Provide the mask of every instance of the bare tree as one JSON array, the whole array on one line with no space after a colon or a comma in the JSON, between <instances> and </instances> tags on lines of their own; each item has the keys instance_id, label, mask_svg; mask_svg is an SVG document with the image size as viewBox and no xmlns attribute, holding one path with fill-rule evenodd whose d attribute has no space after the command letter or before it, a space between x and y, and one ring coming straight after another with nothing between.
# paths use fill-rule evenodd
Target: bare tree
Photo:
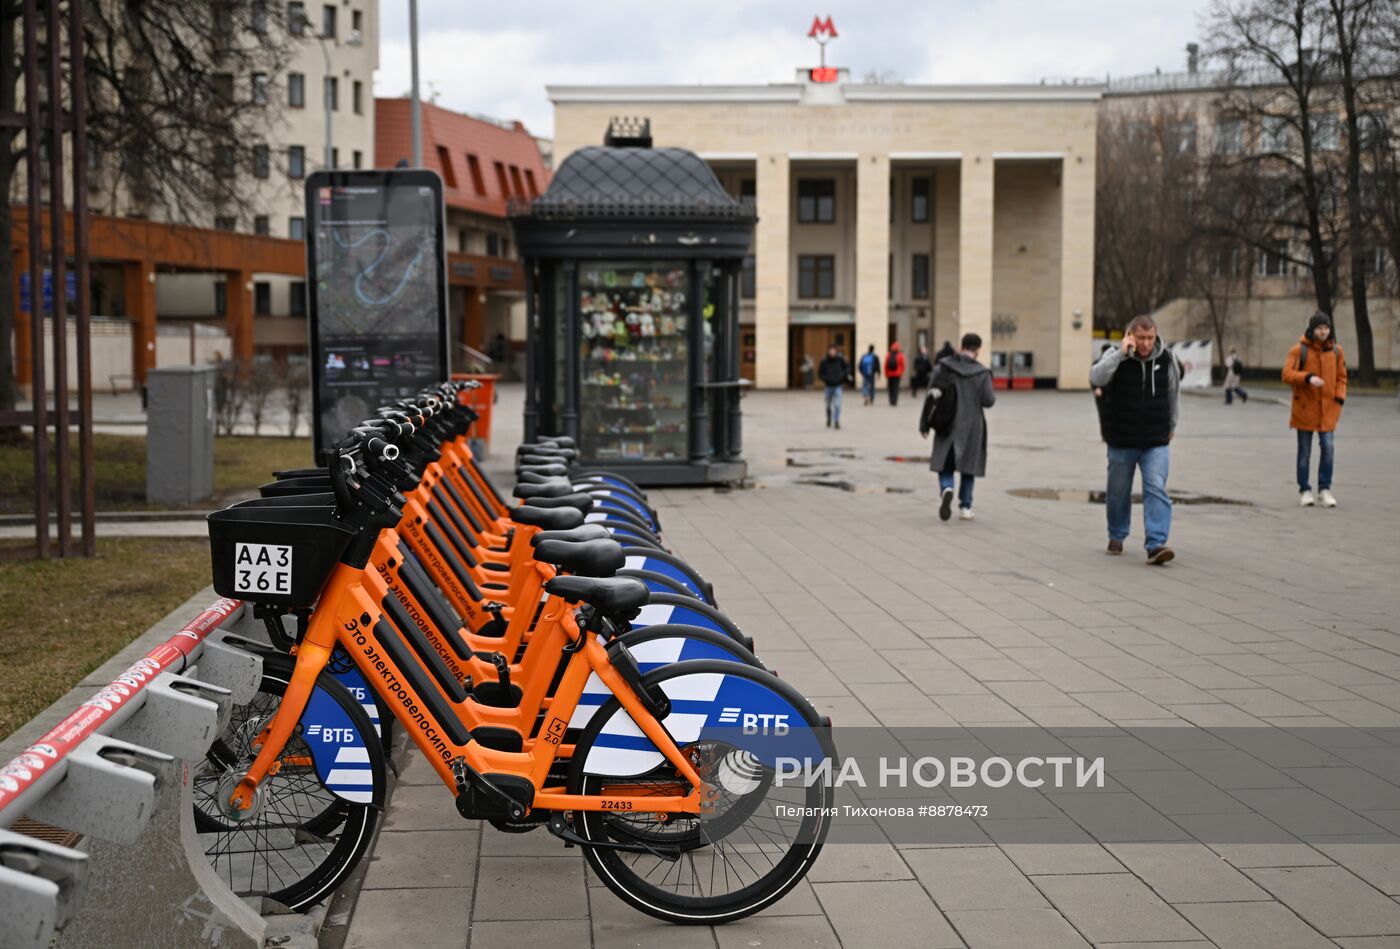
<instances>
[{"instance_id":1,"label":"bare tree","mask_svg":"<svg viewBox=\"0 0 1400 949\"><path fill-rule=\"evenodd\" d=\"M1193 217L1199 190L1194 114L1166 100L1154 100L1135 109L1101 113L1098 128L1095 237L1096 313L1108 325L1121 326L1136 315L1152 312L1180 294L1195 226Z\"/></svg>"},{"instance_id":2,"label":"bare tree","mask_svg":"<svg viewBox=\"0 0 1400 949\"><path fill-rule=\"evenodd\" d=\"M1358 45L1370 31L1357 12L1375 0L1215 0L1206 19L1208 56L1223 64L1230 89L1228 108L1249 119L1258 132L1258 148L1248 149L1232 164L1238 181L1233 228L1237 236L1264 251L1278 254L1310 269L1316 306L1330 315L1334 309L1338 282L1337 269L1345 247L1361 238L1360 221L1349 212L1353 202L1359 210L1359 165L1355 188L1351 172L1353 141L1348 141L1344 156L1336 111L1341 104L1351 131L1356 123L1355 88ZM1374 350L1362 276L1360 296L1356 296L1357 277L1352 280L1359 358L1374 379ZM1298 259L1287 250L1293 230L1306 235L1307 255ZM1348 200L1349 214L1340 213L1343 192ZM1340 37L1339 24L1349 32Z\"/></svg>"},{"instance_id":3,"label":"bare tree","mask_svg":"<svg viewBox=\"0 0 1400 949\"><path fill-rule=\"evenodd\" d=\"M215 400L216 413L215 420L218 433L227 436L233 435L249 396L247 369L238 361L225 359L217 362Z\"/></svg>"},{"instance_id":4,"label":"bare tree","mask_svg":"<svg viewBox=\"0 0 1400 949\"><path fill-rule=\"evenodd\" d=\"M255 0L86 0L84 48L89 145L95 173L106 197L103 210L211 226L214 216L246 217L249 190L236 187L238 169L250 167L250 157L277 116L276 100L252 76L273 77L282 71L292 42L281 12L287 5ZM0 284L13 286L11 203L26 144L15 127L0 127ZM22 51L16 43L22 0L0 0L0 111L16 110ZM0 292L0 410L13 408L17 397L11 336L15 321L14 294Z\"/></svg>"},{"instance_id":5,"label":"bare tree","mask_svg":"<svg viewBox=\"0 0 1400 949\"><path fill-rule=\"evenodd\" d=\"M263 422L273 395L283 386L277 368L273 363L266 361L258 361L249 366L245 365L243 373L247 395L247 406L249 415L253 424L253 435L260 435Z\"/></svg>"},{"instance_id":6,"label":"bare tree","mask_svg":"<svg viewBox=\"0 0 1400 949\"><path fill-rule=\"evenodd\" d=\"M283 400L289 419L288 437L296 437L301 419L309 408L311 401L309 365L304 362L294 362L287 365L283 377Z\"/></svg>"}]
</instances>

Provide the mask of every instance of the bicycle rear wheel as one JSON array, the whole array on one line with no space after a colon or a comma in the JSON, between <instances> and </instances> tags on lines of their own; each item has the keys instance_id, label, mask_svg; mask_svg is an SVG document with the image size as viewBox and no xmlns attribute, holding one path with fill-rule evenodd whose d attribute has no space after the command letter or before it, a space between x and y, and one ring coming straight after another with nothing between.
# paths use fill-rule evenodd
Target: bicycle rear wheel
<instances>
[{"instance_id":1,"label":"bicycle rear wheel","mask_svg":"<svg viewBox=\"0 0 1400 949\"><path fill-rule=\"evenodd\" d=\"M246 815L231 816L223 804L254 757L252 742L280 707L294 664L292 658L265 654L260 689L251 702L238 708L216 744L220 752L206 757L192 777L195 825L212 869L241 897L265 896L298 912L326 898L364 857L380 813L371 803L345 800L324 786L312 762L312 750L297 730L279 758L280 770L261 781L253 809ZM315 688L337 704L362 735L371 736L364 743L375 788L384 787L385 758L373 728L359 703L330 674L322 672Z\"/></svg>"},{"instance_id":2,"label":"bicycle rear wheel","mask_svg":"<svg viewBox=\"0 0 1400 949\"><path fill-rule=\"evenodd\" d=\"M791 686L759 668L704 659L660 668L644 677L646 683L668 693L675 711L663 722L703 779L721 792L713 814L706 816L649 814L641 809L574 812L574 830L594 845L583 848L590 866L609 889L635 909L676 924L715 925L739 919L768 907L797 885L818 856L828 829L834 793L825 781L775 781L774 754L802 758L835 758L824 722ZM570 793L637 796L686 794L690 787L658 753L637 755L639 730L614 697L596 713L577 743L570 770ZM719 723L729 709L753 709L786 716L784 736L745 735L739 726ZM607 844L632 845L635 851L612 849ZM694 697L708 693L709 699L699 703Z\"/></svg>"}]
</instances>

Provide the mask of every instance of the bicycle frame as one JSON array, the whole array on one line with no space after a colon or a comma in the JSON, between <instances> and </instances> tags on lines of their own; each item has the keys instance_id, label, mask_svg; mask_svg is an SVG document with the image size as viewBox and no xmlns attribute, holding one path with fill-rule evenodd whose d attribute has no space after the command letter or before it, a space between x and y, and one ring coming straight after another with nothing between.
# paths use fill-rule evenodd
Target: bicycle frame
<instances>
[{"instance_id":1,"label":"bicycle frame","mask_svg":"<svg viewBox=\"0 0 1400 949\"><path fill-rule=\"evenodd\" d=\"M318 676L338 644L345 649L450 790L458 792L458 778L452 765L459 759L479 774L509 774L527 778L534 789L533 808L547 810L607 810L699 814L718 792L704 782L664 728L612 666L606 651L593 634L580 629L567 603L551 596L542 619L563 629L571 640L568 663L550 704L538 739L527 751L509 752L487 748L475 741L413 658L407 642L395 631L364 584L365 570L341 563L332 575L296 653L296 665L280 706L254 744L260 747L252 764L229 799L241 811L252 808L258 784L272 771L302 716ZM686 795L572 794L546 784L567 727L591 673L597 675L691 790Z\"/></svg>"}]
</instances>

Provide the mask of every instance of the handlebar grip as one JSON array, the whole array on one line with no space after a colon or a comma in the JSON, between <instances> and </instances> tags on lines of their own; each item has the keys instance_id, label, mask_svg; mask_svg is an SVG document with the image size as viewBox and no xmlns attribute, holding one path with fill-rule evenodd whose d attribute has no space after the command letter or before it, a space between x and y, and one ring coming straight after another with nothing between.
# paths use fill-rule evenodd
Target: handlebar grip
<instances>
[{"instance_id":1,"label":"handlebar grip","mask_svg":"<svg viewBox=\"0 0 1400 949\"><path fill-rule=\"evenodd\" d=\"M399 450L397 446L379 437L370 437L366 443L366 450L385 461L392 461L398 458Z\"/></svg>"}]
</instances>

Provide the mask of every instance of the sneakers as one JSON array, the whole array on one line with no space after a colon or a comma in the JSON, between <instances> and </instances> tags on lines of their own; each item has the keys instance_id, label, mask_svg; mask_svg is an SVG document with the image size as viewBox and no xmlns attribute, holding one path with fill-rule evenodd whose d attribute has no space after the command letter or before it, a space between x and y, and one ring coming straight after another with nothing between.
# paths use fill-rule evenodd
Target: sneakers
<instances>
[{"instance_id":1,"label":"sneakers","mask_svg":"<svg viewBox=\"0 0 1400 949\"><path fill-rule=\"evenodd\" d=\"M1323 507L1330 508L1337 506L1337 501L1328 488L1324 488L1319 490L1318 500Z\"/></svg>"},{"instance_id":2,"label":"sneakers","mask_svg":"<svg viewBox=\"0 0 1400 949\"><path fill-rule=\"evenodd\" d=\"M1107 546L1106 552L1111 555L1121 555L1124 549L1122 540L1110 539Z\"/></svg>"},{"instance_id":3,"label":"sneakers","mask_svg":"<svg viewBox=\"0 0 1400 949\"><path fill-rule=\"evenodd\" d=\"M1147 553L1147 564L1152 565L1161 565L1166 563L1174 558L1174 552L1168 547L1163 546L1155 548L1149 549Z\"/></svg>"},{"instance_id":4,"label":"sneakers","mask_svg":"<svg viewBox=\"0 0 1400 949\"><path fill-rule=\"evenodd\" d=\"M1300 493L1299 504L1303 507L1309 507L1314 506L1315 502L1313 493L1309 490L1305 490Z\"/></svg>"},{"instance_id":5,"label":"sneakers","mask_svg":"<svg viewBox=\"0 0 1400 949\"><path fill-rule=\"evenodd\" d=\"M939 516L942 521L948 521L951 516L951 511L954 495L954 490L950 487L942 489L941 496L941 501L939 511Z\"/></svg>"},{"instance_id":6,"label":"sneakers","mask_svg":"<svg viewBox=\"0 0 1400 949\"><path fill-rule=\"evenodd\" d=\"M971 508L961 508L959 514L959 520L970 521L975 519L975 514Z\"/></svg>"}]
</instances>

